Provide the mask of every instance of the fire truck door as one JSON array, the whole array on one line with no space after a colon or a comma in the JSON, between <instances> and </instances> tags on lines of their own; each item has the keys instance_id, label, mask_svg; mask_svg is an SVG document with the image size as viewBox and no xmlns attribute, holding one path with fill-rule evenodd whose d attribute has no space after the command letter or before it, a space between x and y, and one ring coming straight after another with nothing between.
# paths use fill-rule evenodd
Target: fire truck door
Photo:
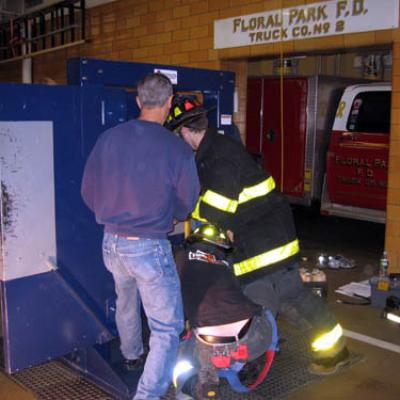
<instances>
[{"instance_id":1,"label":"fire truck door","mask_svg":"<svg viewBox=\"0 0 400 400\"><path fill-rule=\"evenodd\" d=\"M307 80L303 78L285 78L283 84L283 90L281 90L281 83L279 78L264 78L262 124L262 151L265 168L271 172L279 188L288 195L302 198L304 190L304 171L307 109Z\"/></svg>"},{"instance_id":2,"label":"fire truck door","mask_svg":"<svg viewBox=\"0 0 400 400\"><path fill-rule=\"evenodd\" d=\"M331 137L327 160L327 185L330 201L340 204L378 210L386 210L386 200L389 142L390 118L390 91L370 91L357 94L353 100L345 131L333 131Z\"/></svg>"}]
</instances>

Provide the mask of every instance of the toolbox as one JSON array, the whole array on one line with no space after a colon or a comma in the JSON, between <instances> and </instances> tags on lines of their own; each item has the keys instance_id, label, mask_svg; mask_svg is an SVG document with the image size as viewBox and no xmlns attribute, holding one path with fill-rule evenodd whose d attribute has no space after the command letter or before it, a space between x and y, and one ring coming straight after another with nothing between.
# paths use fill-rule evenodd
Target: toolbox
<instances>
[{"instance_id":1,"label":"toolbox","mask_svg":"<svg viewBox=\"0 0 400 400\"><path fill-rule=\"evenodd\" d=\"M386 299L390 296L394 296L400 298L400 274L390 274L389 276L390 282L389 286L389 290L385 291L378 289L378 285L379 277L374 277L370 279L371 291L371 306L378 308L384 308L386 304Z\"/></svg>"}]
</instances>

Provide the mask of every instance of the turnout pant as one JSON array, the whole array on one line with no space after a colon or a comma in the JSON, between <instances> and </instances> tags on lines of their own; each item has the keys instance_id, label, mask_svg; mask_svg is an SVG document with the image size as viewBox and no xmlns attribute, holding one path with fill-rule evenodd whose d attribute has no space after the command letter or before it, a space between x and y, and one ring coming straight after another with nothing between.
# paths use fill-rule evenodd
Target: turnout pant
<instances>
[{"instance_id":1,"label":"turnout pant","mask_svg":"<svg viewBox=\"0 0 400 400\"><path fill-rule=\"evenodd\" d=\"M296 263L291 266L277 270L242 286L245 294L256 303L261 304L274 312L278 317L282 316L287 321L297 326L300 330L309 334L311 340L315 339L318 335L331 331L338 323L336 317L330 310L324 300L313 294L309 288L305 287L301 279L298 269L298 264ZM328 353L320 352L313 352L314 359L332 357L340 351L344 346L344 339L342 338L339 344L334 350Z\"/></svg>"}]
</instances>

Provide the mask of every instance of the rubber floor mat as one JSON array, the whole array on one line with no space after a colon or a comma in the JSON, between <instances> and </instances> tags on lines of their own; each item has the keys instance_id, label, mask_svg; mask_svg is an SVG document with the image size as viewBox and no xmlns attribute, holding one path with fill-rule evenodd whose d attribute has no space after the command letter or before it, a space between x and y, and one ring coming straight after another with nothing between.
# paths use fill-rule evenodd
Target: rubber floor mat
<instances>
[{"instance_id":1,"label":"rubber floor mat","mask_svg":"<svg viewBox=\"0 0 400 400\"><path fill-rule=\"evenodd\" d=\"M220 398L224 400L260 399L281 399L293 392L313 382L325 378L310 373L307 368L310 362L310 356L304 335L295 331L285 324L279 323L279 332L281 340L281 350L277 355L265 380L254 390L250 394L237 393L233 391L225 380L221 380L220 391ZM15 380L35 394L38 400L115 400L116 398L81 376L59 361L54 361L19 372L12 375ZM364 358L360 354L351 353L349 364L341 368L338 373ZM172 387L162 399L167 400L173 400L176 398ZM263 368L263 360L254 363L253 369ZM189 388L189 392L193 392L195 381Z\"/></svg>"},{"instance_id":2,"label":"rubber floor mat","mask_svg":"<svg viewBox=\"0 0 400 400\"><path fill-rule=\"evenodd\" d=\"M222 400L239 400L250 399L252 400L283 399L291 393L315 381L326 378L311 373L307 370L311 360L311 356L308 349L308 345L305 339L306 335L302 334L284 323L279 323L279 334L281 339L280 350L276 356L269 372L265 380L251 392L247 394L239 393L234 392L225 380L221 380L219 395ZM349 363L341 368L337 373L339 374L350 366L360 361L363 357L359 354L351 353ZM253 363L253 369L260 370L263 366L263 359ZM163 399L170 400L174 400L174 393L172 388ZM195 380L192 380L188 390L189 394L194 393Z\"/></svg>"},{"instance_id":3,"label":"rubber floor mat","mask_svg":"<svg viewBox=\"0 0 400 400\"><path fill-rule=\"evenodd\" d=\"M53 361L27 369L21 371L12 375L12 378L32 392L38 400L115 400L115 397L113 397L91 382L82 377L69 367L59 361Z\"/></svg>"}]
</instances>

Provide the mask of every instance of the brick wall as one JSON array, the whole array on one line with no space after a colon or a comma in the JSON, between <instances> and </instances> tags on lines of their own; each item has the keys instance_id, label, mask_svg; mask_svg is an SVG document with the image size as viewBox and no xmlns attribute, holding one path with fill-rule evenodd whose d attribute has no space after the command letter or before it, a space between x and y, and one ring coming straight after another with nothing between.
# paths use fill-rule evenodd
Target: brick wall
<instances>
[{"instance_id":1,"label":"brick wall","mask_svg":"<svg viewBox=\"0 0 400 400\"><path fill-rule=\"evenodd\" d=\"M245 144L245 139L246 115L246 104L247 82L247 75L248 65L247 61L243 60L232 62L226 61L221 64L222 69L229 70L235 72L236 76L236 82L235 80L238 109L234 114L234 122L240 130L242 140Z\"/></svg>"},{"instance_id":2,"label":"brick wall","mask_svg":"<svg viewBox=\"0 0 400 400\"><path fill-rule=\"evenodd\" d=\"M10 82L21 82L22 80L22 63L18 61L14 62L12 62L5 64L0 64L0 83L1 81Z\"/></svg>"},{"instance_id":3,"label":"brick wall","mask_svg":"<svg viewBox=\"0 0 400 400\"><path fill-rule=\"evenodd\" d=\"M391 127L391 136L389 162L389 175L388 188L387 211L386 234L385 247L388 252L389 260L389 264L391 272L400 272L400 41L396 40L393 47L393 61L392 92Z\"/></svg>"},{"instance_id":4,"label":"brick wall","mask_svg":"<svg viewBox=\"0 0 400 400\"><path fill-rule=\"evenodd\" d=\"M314 1L296 0L124 0L119 0L108 4L87 10L88 36L90 40L86 44L35 57L33 61L33 82L41 82L45 78L51 78L60 84L65 82L65 60L72 57L85 56L108 59L149 62L216 69L230 69L237 73L239 101L239 111L234 117L240 129L245 138L245 102L247 67L246 59L250 57L267 56L297 52L350 48L391 42L394 38L391 31L372 32L349 35L340 35L332 37L279 43L270 45L259 45L220 50L213 50L213 21L219 19L309 3ZM0 64L0 80L9 81L20 81L21 63Z\"/></svg>"}]
</instances>

